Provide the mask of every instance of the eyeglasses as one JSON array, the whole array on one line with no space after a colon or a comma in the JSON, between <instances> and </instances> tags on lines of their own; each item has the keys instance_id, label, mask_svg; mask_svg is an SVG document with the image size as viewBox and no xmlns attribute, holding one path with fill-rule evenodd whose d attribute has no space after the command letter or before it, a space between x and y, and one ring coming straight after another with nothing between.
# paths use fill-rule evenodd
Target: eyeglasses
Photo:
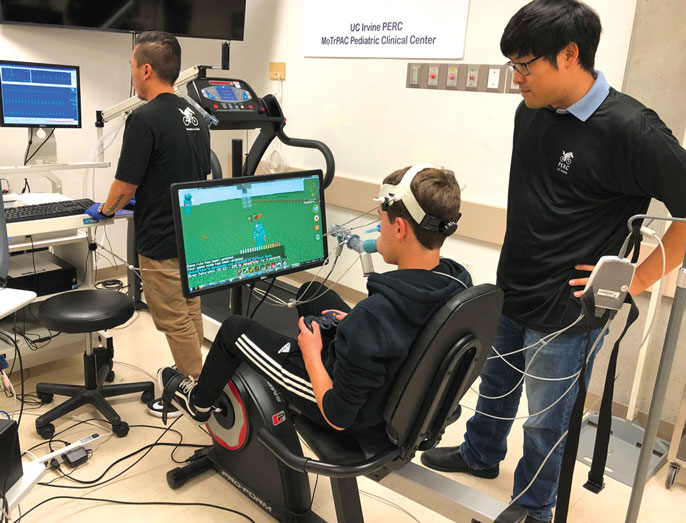
<instances>
[{"instance_id":1,"label":"eyeglasses","mask_svg":"<svg viewBox=\"0 0 686 523\"><path fill-rule=\"evenodd\" d=\"M519 73L523 76L527 76L531 74L529 67L529 65L543 56L544 55L539 55L525 62L514 62L510 61L505 64L510 67L515 71Z\"/></svg>"}]
</instances>

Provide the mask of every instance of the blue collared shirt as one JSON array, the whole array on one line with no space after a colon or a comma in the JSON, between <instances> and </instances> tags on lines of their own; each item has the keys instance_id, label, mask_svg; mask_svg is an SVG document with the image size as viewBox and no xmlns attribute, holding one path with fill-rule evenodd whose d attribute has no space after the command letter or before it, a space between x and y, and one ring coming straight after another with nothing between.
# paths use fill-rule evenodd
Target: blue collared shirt
<instances>
[{"instance_id":1,"label":"blue collared shirt","mask_svg":"<svg viewBox=\"0 0 686 523\"><path fill-rule=\"evenodd\" d=\"M592 87L582 98L566 109L557 109L556 112L562 114L570 113L584 123L598 108L609 94L610 87L604 75L601 71L596 71L597 77Z\"/></svg>"}]
</instances>

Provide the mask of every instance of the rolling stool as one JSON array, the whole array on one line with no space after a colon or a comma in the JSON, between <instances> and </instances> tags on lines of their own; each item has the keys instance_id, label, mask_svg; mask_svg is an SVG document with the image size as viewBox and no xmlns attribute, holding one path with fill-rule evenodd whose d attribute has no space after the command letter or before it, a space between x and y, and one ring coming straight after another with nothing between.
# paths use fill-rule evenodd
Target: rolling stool
<instances>
[{"instance_id":1,"label":"rolling stool","mask_svg":"<svg viewBox=\"0 0 686 523\"><path fill-rule=\"evenodd\" d=\"M104 381L111 381L115 378L112 369L112 352L108 353L107 349L93 350L92 333L121 325L131 318L134 312L134 303L127 295L118 292L103 290L84 290L60 294L48 299L40 306L38 319L43 326L53 331L68 333L85 333L84 374L85 386L48 383L38 383L36 388L39 399L45 404L50 403L54 394L69 396L69 399L37 418L35 424L38 434L46 440L54 436L55 426L50 422L73 411L84 404L92 404L103 414L112 425L113 432L119 437L127 436L129 427L104 398L138 392L142 392L141 401L146 402L154 398L154 385L152 381L112 385L103 385Z\"/></svg>"}]
</instances>

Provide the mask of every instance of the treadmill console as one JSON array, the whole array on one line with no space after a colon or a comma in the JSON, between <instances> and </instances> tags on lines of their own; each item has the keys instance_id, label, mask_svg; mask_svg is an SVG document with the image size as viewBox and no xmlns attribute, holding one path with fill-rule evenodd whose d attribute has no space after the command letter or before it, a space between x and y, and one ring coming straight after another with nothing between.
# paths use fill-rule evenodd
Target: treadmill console
<instances>
[{"instance_id":1,"label":"treadmill console","mask_svg":"<svg viewBox=\"0 0 686 523\"><path fill-rule=\"evenodd\" d=\"M257 96L250 86L245 82L241 80L221 78L198 78L188 84L188 94L209 113L217 118L218 123L213 129L224 130L252 129L267 127L274 125L283 125L283 116L280 109L276 110L277 114L270 114L270 106Z\"/></svg>"},{"instance_id":2,"label":"treadmill console","mask_svg":"<svg viewBox=\"0 0 686 523\"><path fill-rule=\"evenodd\" d=\"M203 105L209 104L216 112L229 111L248 111L259 112L264 110L259 99L248 85L238 80L206 80L207 85L200 88L200 93L205 102Z\"/></svg>"}]
</instances>

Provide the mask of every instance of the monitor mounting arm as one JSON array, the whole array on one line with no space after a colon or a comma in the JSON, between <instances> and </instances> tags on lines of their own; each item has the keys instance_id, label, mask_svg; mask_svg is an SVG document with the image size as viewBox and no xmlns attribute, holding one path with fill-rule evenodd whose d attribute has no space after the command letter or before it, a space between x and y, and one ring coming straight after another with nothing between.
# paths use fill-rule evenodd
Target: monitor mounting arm
<instances>
[{"instance_id":1,"label":"monitor mounting arm","mask_svg":"<svg viewBox=\"0 0 686 523\"><path fill-rule=\"evenodd\" d=\"M126 117L134 110L148 102L134 95L104 110L97 110L95 126L97 130L98 148L98 160L103 162L104 156L104 149L102 146L102 137L104 124L119 117ZM207 70L215 67L202 65L196 65L181 72L174 85L174 89L177 94L186 97L180 89L197 78L203 78Z\"/></svg>"}]
</instances>

